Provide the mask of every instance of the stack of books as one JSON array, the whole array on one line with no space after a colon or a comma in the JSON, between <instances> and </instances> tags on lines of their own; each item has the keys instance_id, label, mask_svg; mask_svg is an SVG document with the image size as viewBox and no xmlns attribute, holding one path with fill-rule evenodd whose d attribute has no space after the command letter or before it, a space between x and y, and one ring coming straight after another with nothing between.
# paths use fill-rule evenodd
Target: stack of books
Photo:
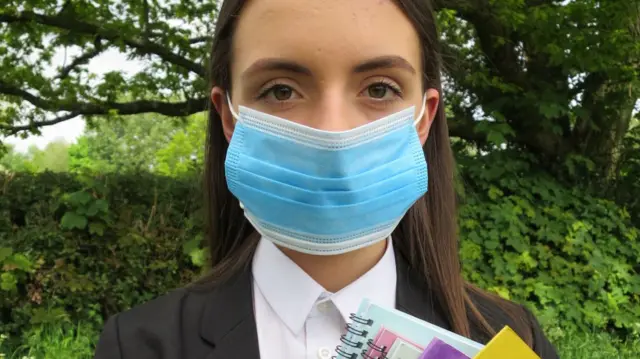
<instances>
[{"instance_id":1,"label":"stack of books","mask_svg":"<svg viewBox=\"0 0 640 359\"><path fill-rule=\"evenodd\" d=\"M341 344L336 348L337 358L356 359L362 358L371 359L522 359L540 359L526 343L509 327L504 327L486 346L397 310L379 306L365 299L361 304L357 313L351 314L351 322L347 326L347 333L341 337Z\"/></svg>"}]
</instances>

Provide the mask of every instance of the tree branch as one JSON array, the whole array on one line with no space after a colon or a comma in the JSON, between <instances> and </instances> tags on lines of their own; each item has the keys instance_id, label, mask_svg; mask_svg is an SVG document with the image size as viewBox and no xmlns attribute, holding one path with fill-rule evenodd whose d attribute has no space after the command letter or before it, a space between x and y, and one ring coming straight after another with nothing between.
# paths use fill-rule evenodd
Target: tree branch
<instances>
[{"instance_id":1,"label":"tree branch","mask_svg":"<svg viewBox=\"0 0 640 359\"><path fill-rule=\"evenodd\" d=\"M88 63L92 59L102 53L105 50L101 47L97 47L77 57L67 66L62 69L57 77L59 79L63 79L67 77L74 69L81 65Z\"/></svg>"},{"instance_id":2,"label":"tree branch","mask_svg":"<svg viewBox=\"0 0 640 359\"><path fill-rule=\"evenodd\" d=\"M196 44L208 41L211 38L208 36L200 36L202 37L197 37L189 39L189 43L192 44Z\"/></svg>"},{"instance_id":3,"label":"tree branch","mask_svg":"<svg viewBox=\"0 0 640 359\"><path fill-rule=\"evenodd\" d=\"M8 132L12 134L34 128L38 128L59 123L83 115L105 115L109 114L113 111L117 111L118 115L128 115L152 112L167 116L186 116L206 110L207 106L207 98L189 99L183 102L178 102L174 103L168 102L145 100L134 101L125 103L112 102L94 103L60 103L42 98L22 89L7 84L0 80L0 93L21 98L35 106L46 111L55 112L65 111L71 113L50 120L37 122L25 125L12 126L10 125L0 125L0 129Z\"/></svg>"},{"instance_id":4,"label":"tree branch","mask_svg":"<svg viewBox=\"0 0 640 359\"><path fill-rule=\"evenodd\" d=\"M448 120L449 135L452 137L458 137L465 140L478 144L482 144L486 142L486 134L479 132L475 130L475 124L464 119L461 120L456 118L453 118Z\"/></svg>"},{"instance_id":5,"label":"tree branch","mask_svg":"<svg viewBox=\"0 0 640 359\"><path fill-rule=\"evenodd\" d=\"M181 67L202 77L205 77L206 72L203 66L172 52L168 49L157 44L141 39L125 37L120 31L103 28L86 22L80 21L72 17L63 14L52 16L37 14L31 11L25 11L17 14L0 14L0 23L12 23L16 22L23 23L34 22L43 25L50 26L75 32L80 33L99 36L110 41L120 41L144 54L151 54L156 55L165 61Z\"/></svg>"},{"instance_id":6,"label":"tree branch","mask_svg":"<svg viewBox=\"0 0 640 359\"><path fill-rule=\"evenodd\" d=\"M7 131L7 135L10 136L15 135L22 131L25 131L30 129L43 127L57 124L74 118L81 115L80 113L74 112L69 114L57 117L53 119L30 124L26 125L18 126L12 126L0 124L0 130Z\"/></svg>"},{"instance_id":7,"label":"tree branch","mask_svg":"<svg viewBox=\"0 0 640 359\"><path fill-rule=\"evenodd\" d=\"M458 137L467 141L480 145L486 144L487 140L487 134L476 130L476 126L478 122L469 108L465 108L456 104L451 104L452 107L453 117L447 119L447 122L449 130L449 135L452 137Z\"/></svg>"}]
</instances>

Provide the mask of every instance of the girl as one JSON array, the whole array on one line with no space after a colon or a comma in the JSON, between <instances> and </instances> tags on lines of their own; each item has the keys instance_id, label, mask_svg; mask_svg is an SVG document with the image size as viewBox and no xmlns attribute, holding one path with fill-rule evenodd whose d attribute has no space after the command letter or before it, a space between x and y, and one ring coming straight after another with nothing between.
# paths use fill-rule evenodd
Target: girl
<instances>
[{"instance_id":1,"label":"girl","mask_svg":"<svg viewBox=\"0 0 640 359\"><path fill-rule=\"evenodd\" d=\"M209 248L212 268L208 276L195 284L108 319L97 348L96 359L331 358L348 319L365 296L381 305L397 309L484 343L499 329L509 324L544 359L558 358L530 311L478 289L463 281L459 262L452 154L442 100L438 40L432 5L429 0L225 0L218 17L210 61L211 98L205 172Z\"/></svg>"}]
</instances>

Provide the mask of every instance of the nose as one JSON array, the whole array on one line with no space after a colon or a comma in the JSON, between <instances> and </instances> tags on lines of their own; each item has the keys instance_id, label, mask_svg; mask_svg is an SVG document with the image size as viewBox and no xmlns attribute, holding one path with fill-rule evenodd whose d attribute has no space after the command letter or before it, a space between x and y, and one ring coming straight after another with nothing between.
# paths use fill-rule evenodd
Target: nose
<instances>
[{"instance_id":1,"label":"nose","mask_svg":"<svg viewBox=\"0 0 640 359\"><path fill-rule=\"evenodd\" d=\"M359 110L355 101L351 101L344 91L335 90L325 92L318 102L313 108L311 116L309 118L310 123L308 125L320 130L335 132L349 130L363 125L367 123L366 116Z\"/></svg>"}]
</instances>

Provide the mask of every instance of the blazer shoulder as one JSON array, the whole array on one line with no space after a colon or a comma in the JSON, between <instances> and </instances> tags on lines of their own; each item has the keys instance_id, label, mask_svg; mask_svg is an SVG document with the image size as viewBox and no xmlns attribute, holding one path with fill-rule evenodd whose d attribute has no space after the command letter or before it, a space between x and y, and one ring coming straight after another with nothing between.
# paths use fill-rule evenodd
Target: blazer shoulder
<instances>
[{"instance_id":1,"label":"blazer shoulder","mask_svg":"<svg viewBox=\"0 0 640 359\"><path fill-rule=\"evenodd\" d=\"M196 336L204 306L212 291L193 291L182 287L154 299L112 316L107 321L97 344L95 359L159 358L158 353L167 358L179 357L183 338Z\"/></svg>"},{"instance_id":2,"label":"blazer shoulder","mask_svg":"<svg viewBox=\"0 0 640 359\"><path fill-rule=\"evenodd\" d=\"M159 322L165 323L167 319L166 315L174 312L180 309L185 301L189 296L188 291L184 288L180 288L167 293L149 301L135 306L116 315L120 325L126 327L138 326L143 325L152 327Z\"/></svg>"}]
</instances>

